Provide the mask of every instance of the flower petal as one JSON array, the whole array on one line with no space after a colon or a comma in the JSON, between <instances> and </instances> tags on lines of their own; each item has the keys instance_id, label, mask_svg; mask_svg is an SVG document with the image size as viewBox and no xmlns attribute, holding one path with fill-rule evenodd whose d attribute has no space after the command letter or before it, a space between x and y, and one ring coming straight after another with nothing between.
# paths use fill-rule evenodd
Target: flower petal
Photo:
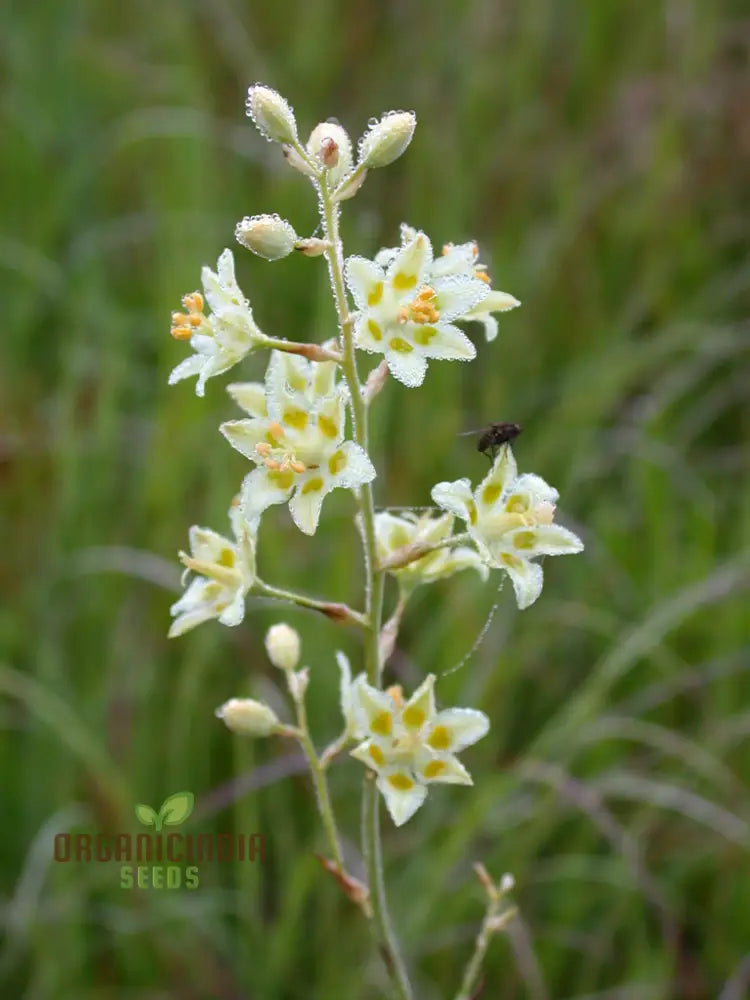
<instances>
[{"instance_id":1,"label":"flower petal","mask_svg":"<svg viewBox=\"0 0 750 1000\"><path fill-rule=\"evenodd\" d=\"M472 341L458 327L441 321L434 326L414 327L413 338L420 347L421 353L428 358L450 360L472 360L476 355L476 348ZM428 331L431 335L426 343L422 345L422 339Z\"/></svg>"},{"instance_id":2,"label":"flower petal","mask_svg":"<svg viewBox=\"0 0 750 1000\"><path fill-rule=\"evenodd\" d=\"M493 289L490 289L486 297L470 310L468 317L473 319L477 319L490 312L504 312L520 306L521 302L513 296L508 293Z\"/></svg>"},{"instance_id":3,"label":"flower petal","mask_svg":"<svg viewBox=\"0 0 750 1000\"><path fill-rule=\"evenodd\" d=\"M421 753L415 763L414 768L416 776L425 784L438 783L470 785L474 784L468 771L452 753Z\"/></svg>"},{"instance_id":4,"label":"flower petal","mask_svg":"<svg viewBox=\"0 0 750 1000\"><path fill-rule=\"evenodd\" d=\"M512 486L513 495L517 494L527 497L529 508L541 503L555 504L559 498L559 492L539 476L532 473L526 473L517 477Z\"/></svg>"},{"instance_id":5,"label":"flower petal","mask_svg":"<svg viewBox=\"0 0 750 1000\"><path fill-rule=\"evenodd\" d=\"M435 717L435 704L434 689L435 675L429 674L403 707L400 717L401 724L408 730L417 732Z\"/></svg>"},{"instance_id":6,"label":"flower petal","mask_svg":"<svg viewBox=\"0 0 750 1000\"><path fill-rule=\"evenodd\" d=\"M261 515L269 506L286 502L293 490L295 483L295 475L292 471L283 472L270 470L265 467L260 467L249 473L243 481L240 494L242 513L252 529L256 526Z\"/></svg>"},{"instance_id":7,"label":"flower petal","mask_svg":"<svg viewBox=\"0 0 750 1000\"><path fill-rule=\"evenodd\" d=\"M243 620L245 612L245 590L241 588L237 590L231 603L223 610L219 616L220 623L231 627L239 625Z\"/></svg>"},{"instance_id":8,"label":"flower petal","mask_svg":"<svg viewBox=\"0 0 750 1000\"><path fill-rule=\"evenodd\" d=\"M357 318L354 328L354 336L357 347L369 353L384 353L386 348L385 331L383 324L369 314L365 313Z\"/></svg>"},{"instance_id":9,"label":"flower petal","mask_svg":"<svg viewBox=\"0 0 750 1000\"><path fill-rule=\"evenodd\" d=\"M413 775L406 769L394 767L390 767L378 775L377 786L384 798L386 806L396 826L401 826L410 819L423 803L427 795L427 790L424 785L416 781Z\"/></svg>"},{"instance_id":10,"label":"flower petal","mask_svg":"<svg viewBox=\"0 0 750 1000\"><path fill-rule=\"evenodd\" d=\"M539 564L505 553L500 558L499 564L504 568L510 577L514 590L518 607L522 610L528 607L536 601L541 593L543 585L543 573L542 568Z\"/></svg>"},{"instance_id":11,"label":"flower petal","mask_svg":"<svg viewBox=\"0 0 750 1000\"><path fill-rule=\"evenodd\" d=\"M509 489L514 489L517 478L517 465L510 445L504 444L500 448L490 471L478 487L476 493L476 503L478 512L484 516L488 516L503 498Z\"/></svg>"},{"instance_id":12,"label":"flower petal","mask_svg":"<svg viewBox=\"0 0 750 1000\"><path fill-rule=\"evenodd\" d=\"M329 482L328 489L339 488L352 488L372 481L376 476L376 470L369 457L362 447L351 441L346 441L326 457L325 475Z\"/></svg>"},{"instance_id":13,"label":"flower petal","mask_svg":"<svg viewBox=\"0 0 750 1000\"><path fill-rule=\"evenodd\" d=\"M409 352L395 350L388 346L385 351L385 355L391 375L407 387L417 387L423 383L427 369L427 361L423 354L414 349ZM404 338L395 338L399 340Z\"/></svg>"},{"instance_id":14,"label":"flower petal","mask_svg":"<svg viewBox=\"0 0 750 1000\"><path fill-rule=\"evenodd\" d=\"M235 546L230 540L210 529L192 525L189 530L189 538L191 554L197 560L210 563L219 562L223 565L233 566L235 557Z\"/></svg>"},{"instance_id":15,"label":"flower petal","mask_svg":"<svg viewBox=\"0 0 750 1000\"><path fill-rule=\"evenodd\" d=\"M352 256L347 259L344 270L345 280L359 310L366 310L376 305L382 296L385 276L383 269L376 263L361 256Z\"/></svg>"},{"instance_id":16,"label":"flower petal","mask_svg":"<svg viewBox=\"0 0 750 1000\"><path fill-rule=\"evenodd\" d=\"M230 384L225 388L233 400L250 416L256 418L264 418L268 417L265 394L265 387L263 383L251 382Z\"/></svg>"},{"instance_id":17,"label":"flower petal","mask_svg":"<svg viewBox=\"0 0 750 1000\"><path fill-rule=\"evenodd\" d=\"M368 739L358 745L355 749L351 751L350 755L375 771L379 773L381 769L387 767L389 763L387 756L387 744L375 739Z\"/></svg>"},{"instance_id":18,"label":"flower petal","mask_svg":"<svg viewBox=\"0 0 750 1000\"><path fill-rule=\"evenodd\" d=\"M482 300L486 299L489 293L489 286L484 282L478 279L458 276L447 276L433 281L432 286L437 293L436 305L440 312L441 321L449 321L464 317L475 307L481 307Z\"/></svg>"},{"instance_id":19,"label":"flower petal","mask_svg":"<svg viewBox=\"0 0 750 1000\"><path fill-rule=\"evenodd\" d=\"M221 433L234 448L246 457L259 463L261 459L255 448L261 441L266 441L268 432L273 422L267 419L251 418L224 422L218 427Z\"/></svg>"},{"instance_id":20,"label":"flower petal","mask_svg":"<svg viewBox=\"0 0 750 1000\"><path fill-rule=\"evenodd\" d=\"M368 734L376 738L390 737L393 731L396 713L396 704L390 695L371 686L361 676L353 685L355 705L361 716L361 721Z\"/></svg>"},{"instance_id":21,"label":"flower petal","mask_svg":"<svg viewBox=\"0 0 750 1000\"><path fill-rule=\"evenodd\" d=\"M390 264L386 273L388 283L397 301L407 298L411 298L423 282L423 278L432 261L432 248L429 240L423 232L417 232L414 238L404 245Z\"/></svg>"},{"instance_id":22,"label":"flower petal","mask_svg":"<svg viewBox=\"0 0 750 1000\"><path fill-rule=\"evenodd\" d=\"M438 713L425 742L428 747L437 752L457 753L481 739L488 732L490 725L489 718L482 712L474 709L452 708Z\"/></svg>"},{"instance_id":23,"label":"flower petal","mask_svg":"<svg viewBox=\"0 0 750 1000\"><path fill-rule=\"evenodd\" d=\"M167 634L168 638L174 638L181 635L203 623L216 617L212 608L208 604L194 610L180 614L175 618L170 627Z\"/></svg>"},{"instance_id":24,"label":"flower petal","mask_svg":"<svg viewBox=\"0 0 750 1000\"><path fill-rule=\"evenodd\" d=\"M299 476L297 488L289 504L290 512L295 523L302 532L308 535L313 535L317 528L323 501L326 496L334 486L328 477L321 475L319 470L310 470Z\"/></svg>"},{"instance_id":25,"label":"flower petal","mask_svg":"<svg viewBox=\"0 0 750 1000\"><path fill-rule=\"evenodd\" d=\"M475 518L475 506L471 483L467 477L453 482L440 482L433 487L431 493L432 498L438 506L469 523Z\"/></svg>"},{"instance_id":26,"label":"flower petal","mask_svg":"<svg viewBox=\"0 0 750 1000\"><path fill-rule=\"evenodd\" d=\"M168 379L168 384L173 385L180 381L200 373L207 359L199 354L193 354L179 363L171 372Z\"/></svg>"},{"instance_id":27,"label":"flower petal","mask_svg":"<svg viewBox=\"0 0 750 1000\"><path fill-rule=\"evenodd\" d=\"M551 555L572 554L582 551L584 547L580 538L571 531L557 524L549 524L526 528L515 529L508 532L505 541L506 545L518 550L520 555L524 558L540 555Z\"/></svg>"}]
</instances>

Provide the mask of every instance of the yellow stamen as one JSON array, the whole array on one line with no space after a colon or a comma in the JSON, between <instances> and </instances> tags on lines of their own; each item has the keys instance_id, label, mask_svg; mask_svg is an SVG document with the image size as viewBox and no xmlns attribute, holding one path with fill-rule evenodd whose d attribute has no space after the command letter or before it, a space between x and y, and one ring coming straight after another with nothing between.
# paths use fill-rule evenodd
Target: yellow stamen
<instances>
[{"instance_id":1,"label":"yellow stamen","mask_svg":"<svg viewBox=\"0 0 750 1000\"><path fill-rule=\"evenodd\" d=\"M386 689L386 693L390 696L398 707L402 706L404 702L403 695L403 690L401 686L397 684Z\"/></svg>"},{"instance_id":2,"label":"yellow stamen","mask_svg":"<svg viewBox=\"0 0 750 1000\"><path fill-rule=\"evenodd\" d=\"M474 270L474 277L488 284L491 284L491 280L489 276L485 271L481 270Z\"/></svg>"},{"instance_id":3,"label":"yellow stamen","mask_svg":"<svg viewBox=\"0 0 750 1000\"><path fill-rule=\"evenodd\" d=\"M303 473L306 469L305 465L302 461L298 460L293 460L289 463L291 468L295 473L299 474Z\"/></svg>"},{"instance_id":4,"label":"yellow stamen","mask_svg":"<svg viewBox=\"0 0 750 1000\"><path fill-rule=\"evenodd\" d=\"M256 446L255 450L260 456L264 458L268 458L271 450L271 445L267 442L259 442Z\"/></svg>"}]
</instances>

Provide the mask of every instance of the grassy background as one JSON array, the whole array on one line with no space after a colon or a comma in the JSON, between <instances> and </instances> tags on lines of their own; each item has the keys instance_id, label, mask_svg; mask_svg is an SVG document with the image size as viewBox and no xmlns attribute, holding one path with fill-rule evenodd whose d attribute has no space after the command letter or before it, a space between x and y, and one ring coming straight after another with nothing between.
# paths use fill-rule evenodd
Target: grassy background
<instances>
[{"instance_id":1,"label":"grassy background","mask_svg":"<svg viewBox=\"0 0 750 1000\"><path fill-rule=\"evenodd\" d=\"M309 786L275 746L233 742L211 710L234 693L276 697L261 638L279 611L255 601L237 631L210 624L173 643L165 638L177 575L175 556L193 522L219 527L247 464L217 437L216 425L234 412L218 378L200 402L187 383L168 390L165 377L185 351L168 336L169 313L231 238L235 220L247 213L279 210L303 234L316 224L309 188L243 118L244 88L259 79L289 95L303 130L333 114L357 136L369 117L393 107L414 107L421 122L407 157L373 174L345 216L346 249L367 254L395 242L401 219L426 229L437 244L477 237L496 283L524 301L474 366L434 363L420 393L389 384L376 411L373 446L379 504L425 503L434 481L482 473L485 461L456 432L497 418L522 421L518 460L562 489L561 520L585 535L586 555L548 562L544 598L520 615L505 588L487 637L468 666L440 683L442 702L480 705L494 717L490 736L466 755L477 788L439 791L404 830L385 829L392 905L423 1000L452 996L482 909L470 862L515 873L522 920L489 950L486 998L737 999L748 995L749 892L748 461L748 133L750 21L733 0L455 2L306 2L42 0L8 4L3 35L0 268L3 282L0 454L3 523L0 620L2 715L2 996L33 1000L377 998L384 978L359 921L312 856L322 845ZM158 803L175 789L192 788L200 801L191 830L259 830L269 837L266 865L206 866L196 893L123 892L111 867L51 865L50 836L59 829L134 828L134 802ZM265 577L360 604L348 497L327 500L323 529L308 541L279 508L266 515L260 555ZM406 685L449 668L469 650L496 596L467 575L420 594L408 613L393 669ZM295 338L324 338L334 331L323 265L314 259L268 263L238 253L238 274L265 330ZM359 660L355 637L312 615L291 612L313 671L309 706L320 743L336 733L334 647ZM331 773L344 827L356 838L360 769L349 762Z\"/></svg>"}]
</instances>

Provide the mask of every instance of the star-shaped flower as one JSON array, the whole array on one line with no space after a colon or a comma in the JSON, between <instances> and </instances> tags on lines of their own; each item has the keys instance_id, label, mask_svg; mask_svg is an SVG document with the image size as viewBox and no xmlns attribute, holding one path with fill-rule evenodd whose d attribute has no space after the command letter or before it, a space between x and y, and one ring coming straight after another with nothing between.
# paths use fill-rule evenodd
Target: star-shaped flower
<instances>
[{"instance_id":1,"label":"star-shaped flower","mask_svg":"<svg viewBox=\"0 0 750 1000\"><path fill-rule=\"evenodd\" d=\"M206 379L227 371L253 350L264 346L268 340L256 325L249 303L236 283L233 254L226 248L218 258L217 273L204 266L202 270L203 295L197 291L184 296L182 303L186 311L173 313L171 333L176 340L188 340L195 353L178 364L170 374L169 385L197 374L196 395L204 396ZM204 312L204 297L211 310L207 316Z\"/></svg>"},{"instance_id":2,"label":"star-shaped flower","mask_svg":"<svg viewBox=\"0 0 750 1000\"><path fill-rule=\"evenodd\" d=\"M365 351L383 354L394 377L410 388L421 385L424 379L429 359L471 360L477 354L474 345L453 322L464 318L489 294L489 285L472 275L431 276L433 257L431 244L424 233L418 231L385 265L357 256L349 258L346 263L346 281L356 303L355 335L357 346Z\"/></svg>"},{"instance_id":3,"label":"star-shaped flower","mask_svg":"<svg viewBox=\"0 0 750 1000\"><path fill-rule=\"evenodd\" d=\"M190 554L180 552L180 558L186 568L184 576L192 571L196 575L181 598L171 607L170 612L174 618L168 634L170 638L180 635L205 621L216 618L224 625L235 626L244 618L245 597L255 581L255 540L238 507L232 506L229 515L235 540L231 540L207 528L192 526L189 531Z\"/></svg>"},{"instance_id":4,"label":"star-shaped flower","mask_svg":"<svg viewBox=\"0 0 750 1000\"><path fill-rule=\"evenodd\" d=\"M537 556L576 553L583 549L583 543L572 531L553 523L558 492L535 474L518 475L516 462L510 446L506 444L499 451L490 472L474 491L469 479L440 483L433 487L432 496L437 504L465 521L480 553L489 566L504 569L511 578L519 609L527 608L539 597L543 584L543 568L533 560Z\"/></svg>"},{"instance_id":5,"label":"star-shaped flower","mask_svg":"<svg viewBox=\"0 0 750 1000\"><path fill-rule=\"evenodd\" d=\"M473 784L470 775L457 758L458 753L484 736L489 728L489 718L478 710L455 708L437 712L434 693L435 675L429 675L408 701L404 702L400 687L380 691L368 684L361 675L349 688L346 698L342 695L342 701L356 718L355 738L363 740L352 752L353 756L376 772L378 787L395 824L399 826L406 822L425 801L430 783Z\"/></svg>"},{"instance_id":6,"label":"star-shaped flower","mask_svg":"<svg viewBox=\"0 0 750 1000\"><path fill-rule=\"evenodd\" d=\"M435 517L410 513L396 516L384 511L375 515L375 527L378 559L382 564L399 549L434 544L449 538L453 530L454 517L450 513ZM447 546L436 549L401 567L388 570L398 579L401 586L409 590L418 585L431 583L465 569L475 568L484 580L488 575L488 567L474 548L459 545L452 547Z\"/></svg>"},{"instance_id":7,"label":"star-shaped flower","mask_svg":"<svg viewBox=\"0 0 750 1000\"><path fill-rule=\"evenodd\" d=\"M441 255L434 259L429 270L428 281L433 282L450 276L466 278L475 278L487 284L487 294L464 315L459 318L461 322L475 321L483 323L486 339L489 343L497 337L498 324L492 313L508 311L522 304L514 296L492 288L486 266L479 261L477 244L473 241L463 244L447 244L443 246ZM382 267L388 267L399 252L399 248L387 248L380 251L374 260ZM401 228L402 247L412 241L418 232L412 227L402 223Z\"/></svg>"},{"instance_id":8,"label":"star-shaped flower","mask_svg":"<svg viewBox=\"0 0 750 1000\"><path fill-rule=\"evenodd\" d=\"M335 383L335 364L314 362L283 352L273 351L269 363L264 387L253 383L230 387L233 396L251 418L221 424L221 431L233 447L259 466L245 477L241 492L242 511L249 524L256 527L262 512L273 504L289 502L291 516L301 531L312 535L316 530L324 497L336 487L352 488L371 481L376 472L365 451L354 442L345 440L346 387Z\"/></svg>"}]
</instances>

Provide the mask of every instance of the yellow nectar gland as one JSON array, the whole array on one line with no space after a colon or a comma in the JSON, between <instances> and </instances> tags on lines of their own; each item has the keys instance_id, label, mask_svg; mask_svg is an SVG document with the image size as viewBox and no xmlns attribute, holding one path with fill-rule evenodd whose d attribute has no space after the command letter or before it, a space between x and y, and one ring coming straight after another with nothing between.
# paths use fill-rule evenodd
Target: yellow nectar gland
<instances>
[{"instance_id":1,"label":"yellow nectar gland","mask_svg":"<svg viewBox=\"0 0 750 1000\"><path fill-rule=\"evenodd\" d=\"M191 338L196 329L201 326L205 319L203 312L204 301L202 295L196 291L184 296L182 300L183 307L188 311L186 313L172 312L171 336L179 340L187 340Z\"/></svg>"},{"instance_id":2,"label":"yellow nectar gland","mask_svg":"<svg viewBox=\"0 0 750 1000\"><path fill-rule=\"evenodd\" d=\"M427 286L420 290L413 302L408 305L399 309L398 316L398 321L402 323L409 321L419 324L430 324L438 322L440 313L435 304L437 297L435 290Z\"/></svg>"}]
</instances>

